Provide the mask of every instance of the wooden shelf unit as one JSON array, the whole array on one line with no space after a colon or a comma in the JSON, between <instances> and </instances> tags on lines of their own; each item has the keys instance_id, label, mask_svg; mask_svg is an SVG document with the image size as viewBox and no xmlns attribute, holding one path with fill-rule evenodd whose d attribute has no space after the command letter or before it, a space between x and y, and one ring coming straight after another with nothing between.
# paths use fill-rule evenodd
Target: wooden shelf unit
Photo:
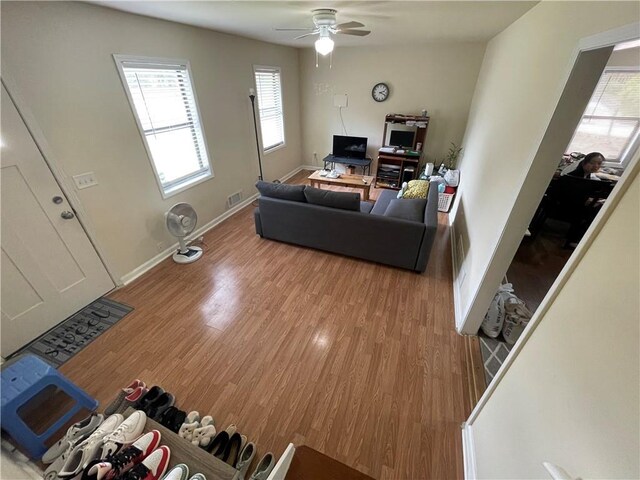
<instances>
[{"instance_id":1,"label":"wooden shelf unit","mask_svg":"<svg viewBox=\"0 0 640 480\"><path fill-rule=\"evenodd\" d=\"M379 151L376 169L376 187L381 188L399 189L403 181L414 179L419 175L419 168L421 160L425 147L425 140L430 118L429 116L394 114L389 114L385 116L382 144L386 146L389 125L397 124L406 126L408 121L413 124L409 127L415 128L414 140L411 150L406 150L402 153L386 151ZM418 144L421 144L421 150L416 151ZM408 171L413 167L413 172Z\"/></svg>"}]
</instances>

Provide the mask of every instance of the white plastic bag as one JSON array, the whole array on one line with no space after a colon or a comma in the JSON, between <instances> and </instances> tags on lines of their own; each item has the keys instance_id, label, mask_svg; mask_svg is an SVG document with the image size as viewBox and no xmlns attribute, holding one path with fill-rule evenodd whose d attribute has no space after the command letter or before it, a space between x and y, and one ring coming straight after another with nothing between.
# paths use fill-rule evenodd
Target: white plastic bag
<instances>
[{"instance_id":1,"label":"white plastic bag","mask_svg":"<svg viewBox=\"0 0 640 480\"><path fill-rule=\"evenodd\" d=\"M505 320L502 329L503 336L506 342L511 345L515 344L517 340L522 333L532 316L532 314L525 305L523 301L514 296L505 303Z\"/></svg>"},{"instance_id":2,"label":"white plastic bag","mask_svg":"<svg viewBox=\"0 0 640 480\"><path fill-rule=\"evenodd\" d=\"M484 333L491 338L496 338L501 332L505 318L505 302L512 297L515 297L512 284L508 283L500 285L500 286L486 314L481 326Z\"/></svg>"},{"instance_id":3,"label":"white plastic bag","mask_svg":"<svg viewBox=\"0 0 640 480\"><path fill-rule=\"evenodd\" d=\"M460 171L458 170L448 170L444 175L445 182L446 182L448 186L455 187L457 187L459 183L460 175Z\"/></svg>"}]
</instances>

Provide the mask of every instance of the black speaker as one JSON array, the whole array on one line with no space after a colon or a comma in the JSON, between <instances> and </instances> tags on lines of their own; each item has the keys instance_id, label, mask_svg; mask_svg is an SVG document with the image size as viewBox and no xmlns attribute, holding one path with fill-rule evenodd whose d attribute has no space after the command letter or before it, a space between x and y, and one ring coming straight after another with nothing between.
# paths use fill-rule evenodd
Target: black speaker
<instances>
[{"instance_id":1,"label":"black speaker","mask_svg":"<svg viewBox=\"0 0 640 480\"><path fill-rule=\"evenodd\" d=\"M407 167L403 170L402 177L402 182L408 182L414 179L415 170L414 167Z\"/></svg>"}]
</instances>

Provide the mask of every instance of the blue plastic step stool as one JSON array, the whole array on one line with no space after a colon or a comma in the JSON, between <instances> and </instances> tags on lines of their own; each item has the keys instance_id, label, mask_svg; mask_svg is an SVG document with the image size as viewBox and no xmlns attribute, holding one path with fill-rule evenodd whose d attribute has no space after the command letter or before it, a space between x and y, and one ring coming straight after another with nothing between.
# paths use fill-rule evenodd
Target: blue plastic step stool
<instances>
[{"instance_id":1,"label":"blue plastic step stool","mask_svg":"<svg viewBox=\"0 0 640 480\"><path fill-rule=\"evenodd\" d=\"M44 361L33 355L26 355L10 361L3 366L1 373L1 426L18 444L24 448L32 459L40 459L47 449L44 442L83 408L94 412L99 403ZM39 435L31 430L18 415L19 408L30 401L40 392L52 384L74 399L75 403L71 409L55 421L46 431Z\"/></svg>"}]
</instances>

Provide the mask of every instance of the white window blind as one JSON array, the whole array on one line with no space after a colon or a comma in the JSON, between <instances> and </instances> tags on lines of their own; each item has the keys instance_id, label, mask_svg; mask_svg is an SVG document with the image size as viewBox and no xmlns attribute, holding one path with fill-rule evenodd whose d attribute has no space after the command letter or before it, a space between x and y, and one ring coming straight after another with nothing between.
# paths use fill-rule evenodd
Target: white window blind
<instances>
[{"instance_id":1,"label":"white window blind","mask_svg":"<svg viewBox=\"0 0 640 480\"><path fill-rule=\"evenodd\" d=\"M285 144L284 131L284 123L282 103L281 72L279 68L275 67L255 67L254 69L259 113L263 147L265 152Z\"/></svg>"},{"instance_id":2,"label":"white window blind","mask_svg":"<svg viewBox=\"0 0 640 480\"><path fill-rule=\"evenodd\" d=\"M163 194L167 196L212 175L199 116L194 89L191 79L188 62L179 62L114 56L121 75L142 136Z\"/></svg>"},{"instance_id":3,"label":"white window blind","mask_svg":"<svg viewBox=\"0 0 640 480\"><path fill-rule=\"evenodd\" d=\"M586 154L593 151L601 151L609 165L623 165L625 161L637 146L640 128L640 71L636 70L606 69L599 81L567 150L571 152L580 152Z\"/></svg>"}]
</instances>

